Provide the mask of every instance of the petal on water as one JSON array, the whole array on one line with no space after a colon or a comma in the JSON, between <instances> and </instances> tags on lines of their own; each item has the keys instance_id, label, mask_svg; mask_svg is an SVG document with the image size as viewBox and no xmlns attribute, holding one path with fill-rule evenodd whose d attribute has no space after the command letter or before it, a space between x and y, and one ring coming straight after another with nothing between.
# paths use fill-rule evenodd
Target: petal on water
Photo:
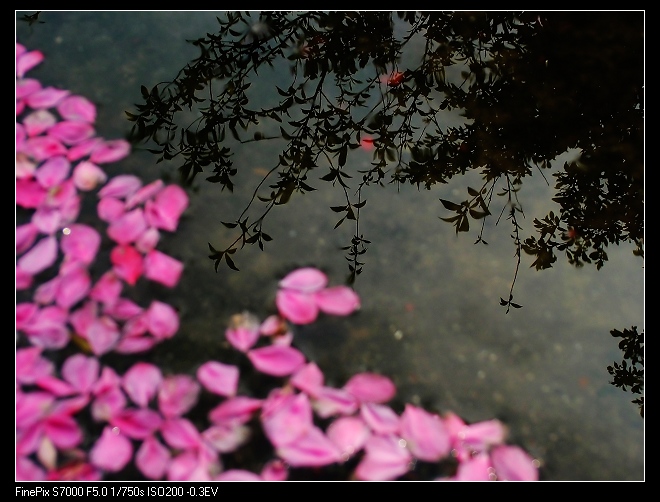
<instances>
[{"instance_id":1,"label":"petal on water","mask_svg":"<svg viewBox=\"0 0 660 502\"><path fill-rule=\"evenodd\" d=\"M197 371L197 379L207 390L216 394L227 397L234 396L238 390L239 372L238 366L224 364L217 361L208 361L200 366Z\"/></svg>"},{"instance_id":2,"label":"petal on water","mask_svg":"<svg viewBox=\"0 0 660 502\"><path fill-rule=\"evenodd\" d=\"M393 382L386 376L368 372L364 372L352 376L345 385L344 388L363 402L383 403L389 401L396 394L396 388Z\"/></svg>"},{"instance_id":3,"label":"petal on water","mask_svg":"<svg viewBox=\"0 0 660 502\"><path fill-rule=\"evenodd\" d=\"M130 440L125 436L120 433L116 433L111 426L106 426L103 431L101 436L93 446L90 452L90 459L93 465L109 472L116 472L120 470L130 461L133 452Z\"/></svg>"},{"instance_id":4,"label":"petal on water","mask_svg":"<svg viewBox=\"0 0 660 502\"><path fill-rule=\"evenodd\" d=\"M279 287L309 293L323 289L328 284L328 278L323 272L315 268L306 267L297 269L286 275L283 279L279 281Z\"/></svg>"},{"instance_id":5,"label":"petal on water","mask_svg":"<svg viewBox=\"0 0 660 502\"><path fill-rule=\"evenodd\" d=\"M491 459L498 480L517 481L537 481L539 476L538 469L533 458L520 447L512 445L502 445L494 448L491 452Z\"/></svg>"},{"instance_id":6,"label":"petal on water","mask_svg":"<svg viewBox=\"0 0 660 502\"><path fill-rule=\"evenodd\" d=\"M147 407L149 403L156 395L163 378L162 372L158 366L144 362L137 362L125 373L122 379L122 386L132 401L140 407Z\"/></svg>"},{"instance_id":7,"label":"petal on water","mask_svg":"<svg viewBox=\"0 0 660 502\"><path fill-rule=\"evenodd\" d=\"M360 300L358 295L350 288L346 286L336 286L318 291L314 293L315 300L320 310L327 314L336 315L349 315L360 308Z\"/></svg>"},{"instance_id":8,"label":"petal on water","mask_svg":"<svg viewBox=\"0 0 660 502\"><path fill-rule=\"evenodd\" d=\"M276 294L276 305L281 316L293 323L302 325L311 323L317 318L319 310L314 297L310 294L292 290L284 289L280 289Z\"/></svg>"},{"instance_id":9,"label":"petal on water","mask_svg":"<svg viewBox=\"0 0 660 502\"><path fill-rule=\"evenodd\" d=\"M57 239L53 236L49 236L41 239L28 251L18 260L17 264L22 271L31 275L35 275L53 265L57 259L58 249Z\"/></svg>"},{"instance_id":10,"label":"petal on water","mask_svg":"<svg viewBox=\"0 0 660 502\"><path fill-rule=\"evenodd\" d=\"M305 356L299 351L293 347L280 345L271 345L247 351L247 356L257 370L263 373L276 376L286 376L293 373L305 364Z\"/></svg>"},{"instance_id":11,"label":"petal on water","mask_svg":"<svg viewBox=\"0 0 660 502\"><path fill-rule=\"evenodd\" d=\"M155 249L153 249L145 255L144 262L144 273L146 278L164 285L171 288L175 286L179 282L183 269L183 263L170 256Z\"/></svg>"}]
</instances>

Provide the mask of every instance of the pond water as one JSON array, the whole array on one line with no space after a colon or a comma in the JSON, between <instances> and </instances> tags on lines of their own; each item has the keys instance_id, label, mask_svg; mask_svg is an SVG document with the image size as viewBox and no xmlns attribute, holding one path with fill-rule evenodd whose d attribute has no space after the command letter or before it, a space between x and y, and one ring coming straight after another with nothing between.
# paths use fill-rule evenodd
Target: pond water
<instances>
[{"instance_id":1,"label":"pond water","mask_svg":"<svg viewBox=\"0 0 660 502\"><path fill-rule=\"evenodd\" d=\"M540 460L542 481L601 480L636 481L645 479L644 422L631 394L613 386L606 367L623 356L609 330L644 325L644 261L632 255L631 245L608 247L608 260L601 271L590 265L576 269L561 256L550 270L535 271L530 256L523 256L514 291L515 301L524 306L506 313L498 298L508 296L517 263L507 221L487 221L485 235L488 246L474 245L476 233L458 233L437 217L447 215L439 199L459 199L474 176L467 175L427 190L405 186L370 187L360 221L360 229L371 242L354 287L362 300L361 310L347 318L326 318L296 331L296 344L325 371L330 383L340 385L353 373L369 370L390 376L398 387L398 400L421 404L438 412L453 411L469 422L498 418L509 427L511 440ZM233 194L199 177L189 190L190 204L176 234L164 238L160 249L184 262L185 272L179 285L163 299L176 306L181 316L180 333L157 349L151 359L174 371L191 372L202 362L219 355L226 346L223 333L231 315L248 309L263 318L273 312L276 282L293 268L310 265L325 270L333 284L343 283L348 271L342 247L349 244L354 230L348 223L333 229L340 216L329 208L344 203L342 194L325 181L307 180L317 189L270 211L264 230L274 238L262 250L249 245L234 256L239 273L221 264L216 273L207 244L223 250L237 235L220 223L237 219L260 179L277 161L277 147L260 147L237 150L232 161L240 168ZM132 127L125 114L141 102L140 88L171 80L199 51L187 42L217 30L216 12L42 12L42 24L17 23L17 40L31 50L40 49L46 58L32 75L50 85L89 97L98 106L97 134L105 138L125 137ZM520 223L531 234L533 220L554 209L554 190L540 175L526 178L521 196L526 216ZM110 177L126 171L149 181L162 176L176 180L176 163L156 163L156 157L138 147L128 158L108 169ZM369 166L371 154L355 150L348 161ZM554 164L573 159L577 152L565 152ZM17 12L17 19L33 12Z\"/></svg>"}]
</instances>

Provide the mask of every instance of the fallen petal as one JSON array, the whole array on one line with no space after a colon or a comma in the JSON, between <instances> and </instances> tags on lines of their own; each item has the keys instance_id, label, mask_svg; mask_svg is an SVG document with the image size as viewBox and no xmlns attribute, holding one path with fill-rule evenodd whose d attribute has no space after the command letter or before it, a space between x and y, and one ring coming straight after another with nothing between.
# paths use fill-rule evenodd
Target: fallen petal
<instances>
[{"instance_id":1,"label":"fallen petal","mask_svg":"<svg viewBox=\"0 0 660 502\"><path fill-rule=\"evenodd\" d=\"M317 318L319 310L313 295L292 290L284 289L280 289L276 294L276 305L281 316L293 323L302 325L311 323Z\"/></svg>"},{"instance_id":2,"label":"fallen petal","mask_svg":"<svg viewBox=\"0 0 660 502\"><path fill-rule=\"evenodd\" d=\"M301 352L291 346L273 345L264 347L248 351L247 356L257 370L263 373L276 376L286 376L293 373L304 365L305 361L305 357Z\"/></svg>"},{"instance_id":3,"label":"fallen petal","mask_svg":"<svg viewBox=\"0 0 660 502\"><path fill-rule=\"evenodd\" d=\"M199 382L209 391L219 395L227 397L234 396L238 390L239 372L239 368L236 366L224 364L217 361L208 361L199 367L196 375Z\"/></svg>"},{"instance_id":4,"label":"fallen petal","mask_svg":"<svg viewBox=\"0 0 660 502\"><path fill-rule=\"evenodd\" d=\"M357 294L350 288L346 286L336 286L318 291L314 293L315 300L320 310L327 314L344 316L352 313L360 308L360 300Z\"/></svg>"},{"instance_id":5,"label":"fallen petal","mask_svg":"<svg viewBox=\"0 0 660 502\"><path fill-rule=\"evenodd\" d=\"M307 267L297 269L286 275L283 279L279 281L279 287L308 293L314 292L322 289L328 284L328 278L323 272L315 268Z\"/></svg>"},{"instance_id":6,"label":"fallen petal","mask_svg":"<svg viewBox=\"0 0 660 502\"><path fill-rule=\"evenodd\" d=\"M133 452L130 440L110 426L106 426L103 430L101 437L96 442L90 451L89 457L92 464L106 471L112 472L116 472L120 470L130 461Z\"/></svg>"}]
</instances>

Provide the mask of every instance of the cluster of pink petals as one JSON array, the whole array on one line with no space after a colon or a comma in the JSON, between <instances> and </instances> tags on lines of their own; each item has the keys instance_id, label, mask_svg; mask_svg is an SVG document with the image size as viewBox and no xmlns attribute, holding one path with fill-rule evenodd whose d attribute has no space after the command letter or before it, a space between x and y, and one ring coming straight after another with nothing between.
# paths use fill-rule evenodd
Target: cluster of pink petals
<instances>
[{"instance_id":1,"label":"cluster of pink petals","mask_svg":"<svg viewBox=\"0 0 660 502\"><path fill-rule=\"evenodd\" d=\"M133 465L148 480L191 481L276 481L289 479L291 469L316 468L358 460L351 478L361 480L394 480L406 475L419 462L438 462L451 457L459 463L455 473L437 480L538 480L538 464L521 448L505 444L506 430L497 419L468 425L452 413L441 416L408 403L400 414L387 404L397 392L390 378L371 372L355 374L340 389L327 385L321 369L294 347L290 324L310 324L321 313L346 316L361 308L358 295L346 286L328 287L328 276L311 266L294 270L280 281L275 303L279 313L262 320L247 312L233 316L224 334L230 345L245 357L255 371L272 378L275 383L263 399L239 393L240 367L213 360L201 364L194 375L164 375L160 368L148 362L136 362L122 376L98 359L107 352L140 353L177 334L180 319L172 306L154 299L146 309L121 296L125 285L133 286L142 277L172 288L179 282L184 264L156 249L161 231L175 232L189 201L183 189L156 181L145 185L135 176L121 175L109 180L100 165L120 160L130 152L127 142L102 140L94 134L95 107L89 100L24 77L27 72L43 60L43 53L16 45L16 133L16 204L32 212L31 220L16 229L16 290L34 289L32 301L16 304L17 338L28 345L16 349L16 480L96 481ZM102 245L98 230L77 222L82 193L98 189L97 217L108 225L111 267L94 282L90 269ZM249 444L256 422L272 445L272 456L257 473L241 468L225 468L223 457ZM186 415L197 409L202 392L216 401L201 429ZM72 339L85 351L67 357L58 368L47 353L67 347ZM89 438L86 424L99 423L100 436ZM54 277L40 281L39 273L52 269Z\"/></svg>"},{"instance_id":2,"label":"cluster of pink petals","mask_svg":"<svg viewBox=\"0 0 660 502\"><path fill-rule=\"evenodd\" d=\"M174 232L188 204L187 194L179 186L165 186L161 179L144 186L138 177L121 175L110 180L101 166L122 159L130 153L130 145L124 140L106 141L96 136L93 125L96 118L96 107L87 99L53 87L43 87L38 80L26 78L26 73L43 60L43 54L16 43L16 205L31 213L30 220L16 227L16 290L35 289L32 301L17 305L17 330L28 338L31 344L52 350L64 348L73 337L97 356L112 351L124 353L142 352L175 334L179 323L176 311L165 303L153 301L146 309L121 296L125 283L133 287L141 277L173 288L178 282L183 269L182 262L156 249L161 231ZM108 225L106 234L116 244L110 253L111 268L95 281L90 272L101 245L101 235L95 228L77 222L83 194L98 188L98 217ZM53 277L35 286L35 276L53 270Z\"/></svg>"},{"instance_id":3,"label":"cluster of pink petals","mask_svg":"<svg viewBox=\"0 0 660 502\"><path fill-rule=\"evenodd\" d=\"M346 286L338 286L328 287L328 278L322 271L309 267L297 269L285 276L279 283L279 287L276 297L276 305L280 314L294 324L309 324L316 320L320 312L333 315L347 315L359 309L361 304L358 295L350 288Z\"/></svg>"}]
</instances>

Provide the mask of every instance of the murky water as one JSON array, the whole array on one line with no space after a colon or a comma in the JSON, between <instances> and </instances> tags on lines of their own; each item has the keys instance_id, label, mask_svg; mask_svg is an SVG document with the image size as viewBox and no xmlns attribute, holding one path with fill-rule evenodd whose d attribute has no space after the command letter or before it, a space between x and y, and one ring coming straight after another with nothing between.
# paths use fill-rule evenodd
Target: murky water
<instances>
[{"instance_id":1,"label":"murky water","mask_svg":"<svg viewBox=\"0 0 660 502\"><path fill-rule=\"evenodd\" d=\"M437 218L446 215L438 199L463 196L468 181L458 177L448 185L421 192L411 187L371 187L360 219L361 230L371 242L355 287L363 302L361 311L346 319L325 318L297 332L296 344L325 370L331 385L341 385L352 373L367 370L385 373L398 384L398 400L422 404L437 411L454 411L470 422L499 417L510 427L511 439L540 460L542 480L644 480L644 424L630 394L612 386L606 367L623 356L609 330L644 325L644 264L625 246L607 249L609 260L601 271L590 265L577 270L560 257L552 269L536 272L525 255L513 294L524 307L506 314L498 299L507 296L515 270L514 248L506 222L488 224L485 236L489 246L474 245L476 234L456 235L452 227ZM178 287L165 299L181 311L181 329L176 338L157 349L154 359L175 371L190 371L220 352L229 315L247 309L262 317L273 312L276 281L295 266L312 265L326 270L332 283L340 284L348 273L342 247L349 244L354 229L346 224L332 230L338 218L328 207L343 203L341 194L326 182L309 180L317 190L276 208L267 218L265 230L274 238L263 251L249 245L235 256L240 273L221 265L216 273L208 257L208 242L221 250L237 236L219 222L237 218L263 174L275 164L277 151L261 148L238 151L233 163L244 166L232 194L200 178L190 192L190 205L176 234L163 239L161 250L185 262L185 273ZM131 127L124 113L140 101L140 88L170 79L198 53L186 40L201 37L217 28L214 12L47 12L40 15L45 24L17 23L17 39L29 49L40 49L47 58L32 74L44 82L88 97L98 105L97 133L106 139L124 136ZM521 197L527 217L521 224L530 231L533 219L551 210L553 190L541 178L526 180ZM108 173L131 172L147 180L176 175L173 164L157 164L150 153L135 151L130 158L112 166ZM369 165L370 154L357 152L350 161Z\"/></svg>"}]
</instances>

